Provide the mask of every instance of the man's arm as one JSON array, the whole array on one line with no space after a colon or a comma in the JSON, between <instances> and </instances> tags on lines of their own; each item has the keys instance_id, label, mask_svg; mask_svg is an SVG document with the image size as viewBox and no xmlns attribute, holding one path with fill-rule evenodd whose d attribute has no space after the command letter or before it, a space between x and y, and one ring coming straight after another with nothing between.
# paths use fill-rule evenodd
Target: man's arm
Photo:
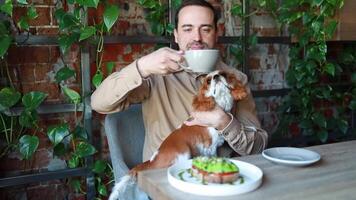
<instances>
[{"instance_id":1,"label":"man's arm","mask_svg":"<svg viewBox=\"0 0 356 200\"><path fill-rule=\"evenodd\" d=\"M126 67L119 72L115 72L105 79L92 95L91 100L91 105L93 109L100 113L107 114L123 110L127 108L130 104L142 102L142 100L148 97L150 92L149 85L150 75L155 74L165 75L182 70L178 63L184 60L183 52L164 47L142 57Z\"/></svg>"},{"instance_id":2,"label":"man's arm","mask_svg":"<svg viewBox=\"0 0 356 200\"><path fill-rule=\"evenodd\" d=\"M249 93L247 97L236 104L236 108L231 112L233 113L231 116L232 118L230 122L221 132L221 133L232 149L240 155L248 155L253 154L260 153L266 148L268 141L268 135L266 131L262 129L259 121L256 114L255 103L251 94L249 87L248 90Z\"/></svg>"},{"instance_id":3,"label":"man's arm","mask_svg":"<svg viewBox=\"0 0 356 200\"><path fill-rule=\"evenodd\" d=\"M118 72L115 72L106 78L101 84L94 92L91 97L91 105L94 110L100 113L106 114L115 112L123 110L127 108L130 104L142 102L149 94L149 87L148 80L143 80L137 68L135 61Z\"/></svg>"}]
</instances>

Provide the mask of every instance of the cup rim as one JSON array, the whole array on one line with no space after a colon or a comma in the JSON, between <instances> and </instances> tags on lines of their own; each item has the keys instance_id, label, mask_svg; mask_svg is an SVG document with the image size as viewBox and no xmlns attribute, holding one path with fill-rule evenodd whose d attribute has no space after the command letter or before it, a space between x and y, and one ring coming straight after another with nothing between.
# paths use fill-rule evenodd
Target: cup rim
<instances>
[{"instance_id":1,"label":"cup rim","mask_svg":"<svg viewBox=\"0 0 356 200\"><path fill-rule=\"evenodd\" d=\"M186 50L185 53L188 52L193 52L196 51L194 52L201 51L210 51L215 52L215 51L219 52L219 50L217 49L189 49L191 50Z\"/></svg>"}]
</instances>

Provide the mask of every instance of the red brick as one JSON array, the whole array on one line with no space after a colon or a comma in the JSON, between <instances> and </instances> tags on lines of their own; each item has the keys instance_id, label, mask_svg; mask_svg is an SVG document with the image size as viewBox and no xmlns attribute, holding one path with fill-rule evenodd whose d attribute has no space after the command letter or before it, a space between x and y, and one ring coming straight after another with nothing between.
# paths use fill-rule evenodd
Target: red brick
<instances>
[{"instance_id":1,"label":"red brick","mask_svg":"<svg viewBox=\"0 0 356 200\"><path fill-rule=\"evenodd\" d=\"M51 20L50 9L49 7L35 7L37 12L38 16L36 19L32 20L29 21L29 25L32 26L37 26L50 25ZM28 9L25 7L14 7L13 12L13 19L17 22L20 20L21 16L25 16Z\"/></svg>"},{"instance_id":2,"label":"red brick","mask_svg":"<svg viewBox=\"0 0 356 200\"><path fill-rule=\"evenodd\" d=\"M65 186L55 184L57 185L42 186L27 188L27 200L37 200L42 199L55 200L66 199L66 196L68 192L65 187Z\"/></svg>"},{"instance_id":3,"label":"red brick","mask_svg":"<svg viewBox=\"0 0 356 200\"><path fill-rule=\"evenodd\" d=\"M23 84L22 87L22 92L25 93L32 91L39 91L44 92L48 95L45 101L51 100L55 100L59 99L59 87L57 84L51 83L35 83L31 84Z\"/></svg>"},{"instance_id":4,"label":"red brick","mask_svg":"<svg viewBox=\"0 0 356 200\"><path fill-rule=\"evenodd\" d=\"M257 32L260 34L258 35L265 36L279 36L279 30L276 28L252 28L253 32Z\"/></svg>"},{"instance_id":5,"label":"red brick","mask_svg":"<svg viewBox=\"0 0 356 200\"><path fill-rule=\"evenodd\" d=\"M52 153L47 149L37 149L37 150L33 156L31 165L30 169L40 169L47 168L48 165L52 159Z\"/></svg>"},{"instance_id":6,"label":"red brick","mask_svg":"<svg viewBox=\"0 0 356 200\"><path fill-rule=\"evenodd\" d=\"M60 57L61 56L60 51L58 46L51 46L49 47L50 51L49 62L52 63L56 63Z\"/></svg>"},{"instance_id":7,"label":"red brick","mask_svg":"<svg viewBox=\"0 0 356 200\"><path fill-rule=\"evenodd\" d=\"M32 64L26 64L22 65L19 65L17 68L19 73L18 76L19 81L23 83L33 83L35 81L34 72L34 65Z\"/></svg>"},{"instance_id":8,"label":"red brick","mask_svg":"<svg viewBox=\"0 0 356 200\"><path fill-rule=\"evenodd\" d=\"M124 54L125 46L126 45L118 44L108 44L104 46L104 50L103 61L116 61L118 59L118 55L120 55Z\"/></svg>"},{"instance_id":9,"label":"red brick","mask_svg":"<svg viewBox=\"0 0 356 200\"><path fill-rule=\"evenodd\" d=\"M40 27L36 28L36 33L34 34L39 35L46 35L57 36L59 32L59 29L57 27L49 28L43 28Z\"/></svg>"},{"instance_id":10,"label":"red brick","mask_svg":"<svg viewBox=\"0 0 356 200\"><path fill-rule=\"evenodd\" d=\"M48 63L50 54L49 53L49 47L47 46L21 46L15 47L13 46L9 48L8 53L8 62L11 64L18 64L37 63Z\"/></svg>"},{"instance_id":11,"label":"red brick","mask_svg":"<svg viewBox=\"0 0 356 200\"><path fill-rule=\"evenodd\" d=\"M16 84L19 83L19 78L18 65L8 65L9 71L10 76L12 83Z\"/></svg>"},{"instance_id":12,"label":"red brick","mask_svg":"<svg viewBox=\"0 0 356 200\"><path fill-rule=\"evenodd\" d=\"M25 167L25 161L22 161L17 158L11 158L4 156L6 157L1 158L0 161L2 164L0 165L0 169L1 173L5 174L6 173L10 171L14 171L12 172L18 171L22 171Z\"/></svg>"},{"instance_id":13,"label":"red brick","mask_svg":"<svg viewBox=\"0 0 356 200\"><path fill-rule=\"evenodd\" d=\"M260 59L255 57L250 57L248 60L248 65L249 69L259 69L260 67Z\"/></svg>"},{"instance_id":14,"label":"red brick","mask_svg":"<svg viewBox=\"0 0 356 200\"><path fill-rule=\"evenodd\" d=\"M34 69L35 81L38 82L48 81L49 79L48 75L47 74L48 72L52 70L52 66L48 64L39 64L34 67Z\"/></svg>"},{"instance_id":15,"label":"red brick","mask_svg":"<svg viewBox=\"0 0 356 200\"><path fill-rule=\"evenodd\" d=\"M29 4L33 3L31 4L38 5L55 5L55 2L57 1L53 0L29 0L27 1Z\"/></svg>"}]
</instances>

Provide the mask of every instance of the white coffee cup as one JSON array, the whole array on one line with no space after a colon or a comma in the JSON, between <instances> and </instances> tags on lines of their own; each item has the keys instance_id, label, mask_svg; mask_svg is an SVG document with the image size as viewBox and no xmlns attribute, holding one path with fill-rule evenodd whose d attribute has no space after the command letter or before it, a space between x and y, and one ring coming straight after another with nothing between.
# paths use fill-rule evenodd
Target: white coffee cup
<instances>
[{"instance_id":1,"label":"white coffee cup","mask_svg":"<svg viewBox=\"0 0 356 200\"><path fill-rule=\"evenodd\" d=\"M219 58L219 50L215 49L200 49L198 50L191 50L185 51L184 56L184 57L186 61L186 65L181 65L184 69L189 70L195 72L204 73L208 73L214 70L216 66L216 64Z\"/></svg>"}]
</instances>

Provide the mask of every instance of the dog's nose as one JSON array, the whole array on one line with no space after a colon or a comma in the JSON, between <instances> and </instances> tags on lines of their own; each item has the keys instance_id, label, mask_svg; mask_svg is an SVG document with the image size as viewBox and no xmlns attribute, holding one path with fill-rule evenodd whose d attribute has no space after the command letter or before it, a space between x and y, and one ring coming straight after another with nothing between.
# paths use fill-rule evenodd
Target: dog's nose
<instances>
[{"instance_id":1,"label":"dog's nose","mask_svg":"<svg viewBox=\"0 0 356 200\"><path fill-rule=\"evenodd\" d=\"M217 74L213 76L213 79L216 81L220 80L219 79L219 75Z\"/></svg>"}]
</instances>

